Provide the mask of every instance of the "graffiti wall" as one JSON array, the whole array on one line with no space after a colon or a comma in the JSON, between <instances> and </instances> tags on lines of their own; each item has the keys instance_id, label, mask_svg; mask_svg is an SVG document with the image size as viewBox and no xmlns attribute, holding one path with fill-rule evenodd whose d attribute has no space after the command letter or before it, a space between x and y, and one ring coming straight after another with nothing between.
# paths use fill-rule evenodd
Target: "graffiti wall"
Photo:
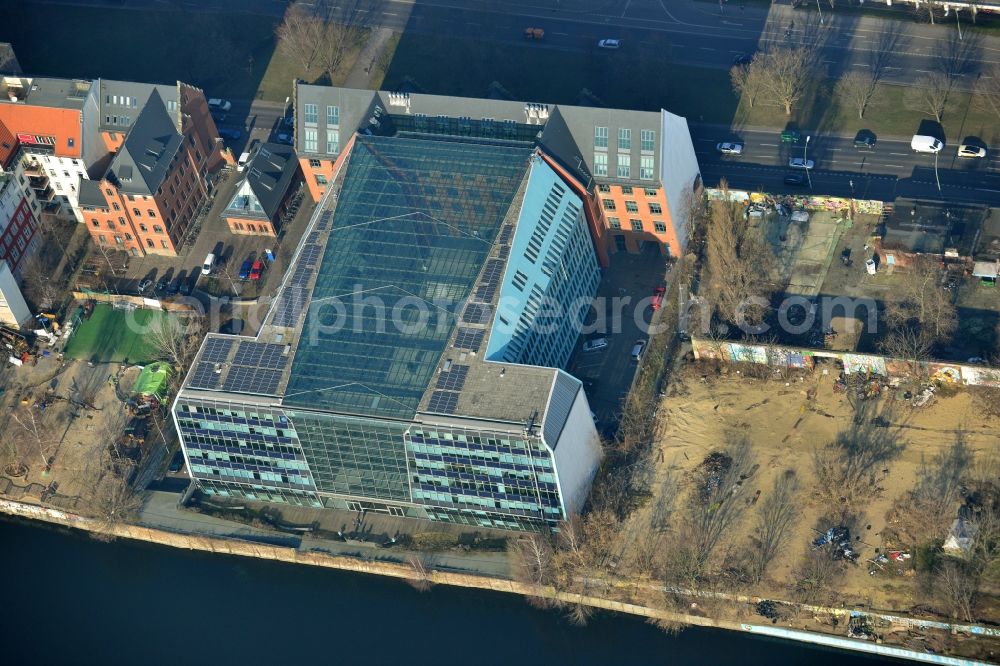
<instances>
[{"instance_id":1,"label":"graffiti wall","mask_svg":"<svg viewBox=\"0 0 1000 666\"><path fill-rule=\"evenodd\" d=\"M730 200L775 206L778 202L794 209L802 209L812 211L821 211L838 212L850 209L853 205L854 213L862 213L880 215L883 210L883 201L867 200L820 195L773 195L766 193L729 190ZM708 187L706 191L710 199L721 200L723 195L721 190Z\"/></svg>"},{"instance_id":2,"label":"graffiti wall","mask_svg":"<svg viewBox=\"0 0 1000 666\"><path fill-rule=\"evenodd\" d=\"M797 348L692 339L692 347L696 360L718 360L736 363L752 363L776 367L799 368L814 368L816 358L827 358L839 361L843 366L845 373L872 373L892 377L904 377L912 374L912 364L904 360L873 355L842 352L824 349ZM920 371L934 381L961 384L1000 387L1000 369L945 362L920 362Z\"/></svg>"}]
</instances>

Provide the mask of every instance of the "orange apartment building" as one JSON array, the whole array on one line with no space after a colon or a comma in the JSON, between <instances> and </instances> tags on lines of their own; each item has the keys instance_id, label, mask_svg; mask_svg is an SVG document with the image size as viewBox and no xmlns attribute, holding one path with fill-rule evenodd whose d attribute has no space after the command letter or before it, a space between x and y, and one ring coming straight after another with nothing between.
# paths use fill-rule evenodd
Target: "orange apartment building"
<instances>
[{"instance_id":1,"label":"orange apartment building","mask_svg":"<svg viewBox=\"0 0 1000 666\"><path fill-rule=\"evenodd\" d=\"M221 161L221 143L202 90L178 82L175 98L165 100L156 87L145 86L146 99L140 107L138 96L106 94L102 109L117 108L114 114L107 110L98 133L110 159L102 176L91 181L81 181L80 211L95 242L103 247L125 251L134 256L149 254L175 256L195 215L208 193L207 176Z\"/></svg>"},{"instance_id":2,"label":"orange apartment building","mask_svg":"<svg viewBox=\"0 0 1000 666\"><path fill-rule=\"evenodd\" d=\"M599 260L605 267L614 252L655 252L670 257L679 257L686 247L690 198L701 193L700 173L686 120L665 111L649 112L491 100L347 89L297 83L295 90L295 144L306 183L314 200L319 200L349 154L355 133L391 132L415 126L423 131L461 134L464 118L482 120L494 128L498 139L532 140L547 163L587 202L585 212Z\"/></svg>"},{"instance_id":3,"label":"orange apartment building","mask_svg":"<svg viewBox=\"0 0 1000 666\"><path fill-rule=\"evenodd\" d=\"M301 183L299 165L292 146L274 143L267 143L261 146L244 169L244 177L238 184L234 195L223 212L223 216L233 234L277 237L285 217L291 215L290 205L298 189L296 185Z\"/></svg>"}]
</instances>

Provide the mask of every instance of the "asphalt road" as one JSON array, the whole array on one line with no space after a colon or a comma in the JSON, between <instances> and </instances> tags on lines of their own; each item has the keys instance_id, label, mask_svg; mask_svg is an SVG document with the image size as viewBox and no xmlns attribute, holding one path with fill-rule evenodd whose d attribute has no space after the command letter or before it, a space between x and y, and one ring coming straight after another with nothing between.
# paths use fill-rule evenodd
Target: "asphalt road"
<instances>
[{"instance_id":1,"label":"asphalt road","mask_svg":"<svg viewBox=\"0 0 1000 666\"><path fill-rule=\"evenodd\" d=\"M900 20L827 14L821 24L817 12L780 5L740 9L736 1L728 3L721 14L718 5L692 0L356 0L337 3L341 14L369 24L417 34L459 35L524 45L523 31L527 26L545 29L545 38L532 47L585 52L595 48L597 40L610 37L624 40L623 49L635 48L634 44L652 45L668 59L690 65L729 68L735 56L756 51L767 43L820 45L820 58L834 75L848 68L878 68L885 81L903 84L919 83L930 72L943 67L955 73L960 88L967 88L992 65L1000 63L1000 38L964 32L961 41L954 25L928 26L905 18ZM288 4L285 0L47 0L55 3L133 8L175 8L187 11L247 12L279 16Z\"/></svg>"},{"instance_id":2,"label":"asphalt road","mask_svg":"<svg viewBox=\"0 0 1000 666\"><path fill-rule=\"evenodd\" d=\"M788 168L788 159L805 157L816 164L810 174L814 193L886 200L904 197L996 205L1000 202L1000 160L995 150L982 159L958 159L956 142L948 144L937 157L937 171L942 187L938 191L934 155L912 153L908 140L897 138L879 139L873 151L854 148L853 137L813 135L809 143L783 144L777 131L741 131L735 134L724 128L692 125L692 136L704 181L713 186L724 176L735 189L798 193L809 192L809 185L789 186L784 184L784 176L793 173L805 174L804 170ZM742 141L745 153L737 157L723 156L715 148L720 141Z\"/></svg>"}]
</instances>

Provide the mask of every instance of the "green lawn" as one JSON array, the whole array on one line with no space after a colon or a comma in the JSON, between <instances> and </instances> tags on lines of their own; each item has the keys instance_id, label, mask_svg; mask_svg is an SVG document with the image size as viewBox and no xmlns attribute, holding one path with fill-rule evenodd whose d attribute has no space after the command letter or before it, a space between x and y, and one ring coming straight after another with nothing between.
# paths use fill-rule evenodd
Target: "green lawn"
<instances>
[{"instance_id":1,"label":"green lawn","mask_svg":"<svg viewBox=\"0 0 1000 666\"><path fill-rule=\"evenodd\" d=\"M74 332L65 349L66 356L86 361L101 362L120 362L127 359L131 363L144 363L154 360L156 355L153 349L149 346L145 337L150 329L163 317L172 316L159 311L142 309L130 311L117 310L106 304L99 304L95 308L90 318L82 323Z\"/></svg>"}]
</instances>

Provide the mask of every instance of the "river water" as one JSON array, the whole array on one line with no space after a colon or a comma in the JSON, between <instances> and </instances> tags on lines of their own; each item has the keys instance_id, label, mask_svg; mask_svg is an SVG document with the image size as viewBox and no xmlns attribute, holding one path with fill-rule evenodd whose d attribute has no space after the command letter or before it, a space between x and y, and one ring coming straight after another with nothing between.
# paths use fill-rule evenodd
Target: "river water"
<instances>
[{"instance_id":1,"label":"river water","mask_svg":"<svg viewBox=\"0 0 1000 666\"><path fill-rule=\"evenodd\" d=\"M402 582L375 576L195 552L124 541L99 543L80 533L0 519L0 568L4 579L0 658L5 664L290 664L294 663L428 665L500 664L507 666L574 664L737 664L742 665L807 664L813 666L879 663L875 659L760 637L693 627L672 638L639 619L610 613L600 614L582 629L569 624L557 613L534 609L516 596L439 586L421 594Z\"/></svg>"}]
</instances>

